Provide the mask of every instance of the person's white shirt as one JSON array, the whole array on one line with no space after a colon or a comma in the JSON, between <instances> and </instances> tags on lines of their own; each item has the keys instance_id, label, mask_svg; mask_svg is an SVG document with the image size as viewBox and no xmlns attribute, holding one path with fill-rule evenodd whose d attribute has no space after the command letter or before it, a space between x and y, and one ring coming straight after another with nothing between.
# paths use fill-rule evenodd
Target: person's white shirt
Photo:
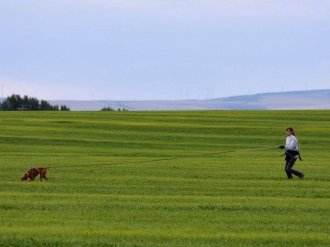
<instances>
[{"instance_id":1,"label":"person's white shirt","mask_svg":"<svg viewBox=\"0 0 330 247\"><path fill-rule=\"evenodd\" d=\"M297 138L293 135L291 135L286 138L286 143L285 148L286 150L290 150L299 151L299 146Z\"/></svg>"}]
</instances>

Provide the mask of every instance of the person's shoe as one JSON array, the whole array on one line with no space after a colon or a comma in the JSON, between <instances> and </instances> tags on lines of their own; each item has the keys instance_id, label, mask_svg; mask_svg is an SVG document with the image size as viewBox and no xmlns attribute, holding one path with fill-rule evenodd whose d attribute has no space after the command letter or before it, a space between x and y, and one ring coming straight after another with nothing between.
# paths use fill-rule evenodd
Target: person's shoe
<instances>
[{"instance_id":1,"label":"person's shoe","mask_svg":"<svg viewBox=\"0 0 330 247\"><path fill-rule=\"evenodd\" d=\"M298 178L302 179L306 176L303 174Z\"/></svg>"}]
</instances>

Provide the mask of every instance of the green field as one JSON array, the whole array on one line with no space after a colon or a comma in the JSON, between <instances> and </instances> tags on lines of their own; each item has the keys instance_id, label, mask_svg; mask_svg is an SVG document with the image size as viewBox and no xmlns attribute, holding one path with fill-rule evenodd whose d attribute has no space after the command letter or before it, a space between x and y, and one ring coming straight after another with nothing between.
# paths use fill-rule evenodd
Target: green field
<instances>
[{"instance_id":1,"label":"green field","mask_svg":"<svg viewBox=\"0 0 330 247\"><path fill-rule=\"evenodd\" d=\"M330 111L188 111L184 112L0 112L0 246L236 246L330 246L329 230L330 214L330 163L329 159L330 135ZM289 125L295 127L301 144L304 161L294 166L305 173L305 179L287 180L280 149L232 153L203 157L197 154L282 145L285 140L284 129ZM49 182L21 182L20 177L28 168L37 166L57 166L48 171ZM194 155L194 157L157 162L142 162L146 160L175 157ZM59 168L72 165L93 165L87 167Z\"/></svg>"}]
</instances>

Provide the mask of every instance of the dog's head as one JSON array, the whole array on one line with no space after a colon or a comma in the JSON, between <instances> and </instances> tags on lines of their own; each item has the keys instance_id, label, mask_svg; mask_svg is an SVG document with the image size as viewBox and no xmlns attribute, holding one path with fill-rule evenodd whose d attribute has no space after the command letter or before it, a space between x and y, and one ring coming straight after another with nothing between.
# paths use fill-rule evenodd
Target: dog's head
<instances>
[{"instance_id":1,"label":"dog's head","mask_svg":"<svg viewBox=\"0 0 330 247\"><path fill-rule=\"evenodd\" d=\"M27 172L21 177L21 181L24 181L28 179L29 177L29 172Z\"/></svg>"}]
</instances>

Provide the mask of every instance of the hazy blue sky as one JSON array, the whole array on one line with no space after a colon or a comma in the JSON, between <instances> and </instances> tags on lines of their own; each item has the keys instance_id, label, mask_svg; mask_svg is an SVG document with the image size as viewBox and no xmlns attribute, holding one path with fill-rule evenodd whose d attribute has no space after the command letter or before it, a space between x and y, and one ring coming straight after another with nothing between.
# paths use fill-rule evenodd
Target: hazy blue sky
<instances>
[{"instance_id":1,"label":"hazy blue sky","mask_svg":"<svg viewBox=\"0 0 330 247\"><path fill-rule=\"evenodd\" d=\"M330 0L164 0L0 0L0 82L3 86L3 96L13 93L27 94L48 99L171 99L219 97L263 92L330 88Z\"/></svg>"}]
</instances>

